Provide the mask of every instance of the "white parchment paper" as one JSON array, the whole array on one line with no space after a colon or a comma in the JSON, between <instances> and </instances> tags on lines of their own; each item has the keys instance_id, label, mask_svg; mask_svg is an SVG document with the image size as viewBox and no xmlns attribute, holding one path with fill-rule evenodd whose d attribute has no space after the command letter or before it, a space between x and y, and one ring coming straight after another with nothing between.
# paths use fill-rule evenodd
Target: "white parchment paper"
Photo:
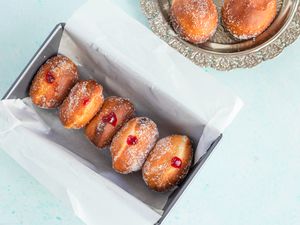
<instances>
[{"instance_id":1,"label":"white parchment paper","mask_svg":"<svg viewBox=\"0 0 300 225\"><path fill-rule=\"evenodd\" d=\"M187 134L193 139L195 146L195 163L199 160L211 144L230 123L242 106L240 99L208 74L204 72L167 45L146 28L128 16L121 10L108 1L104 0L86 2L68 21L61 43L59 52L71 58L78 64L81 79L95 79L103 85L105 90L105 95L118 95L130 98L135 104L138 115L150 116L158 125L161 137L175 133ZM52 192L67 203L80 218L88 224L153 224L160 218L164 206L170 193L161 194L150 191L144 183L140 173L136 173L126 176L117 174L112 170L109 150L99 151L86 139L81 131L67 130L63 128L58 119L56 110L41 110L31 105L30 99L3 100L0 105L1 114L0 119L0 146ZM115 212L119 213L117 217Z\"/></svg>"}]
</instances>

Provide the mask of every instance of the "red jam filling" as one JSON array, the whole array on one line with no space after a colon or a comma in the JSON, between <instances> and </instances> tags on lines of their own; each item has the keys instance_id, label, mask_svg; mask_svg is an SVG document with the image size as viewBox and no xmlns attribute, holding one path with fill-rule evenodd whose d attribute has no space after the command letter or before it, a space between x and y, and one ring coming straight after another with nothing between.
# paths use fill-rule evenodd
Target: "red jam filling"
<instances>
[{"instance_id":1,"label":"red jam filling","mask_svg":"<svg viewBox=\"0 0 300 225\"><path fill-rule=\"evenodd\" d=\"M130 135L129 135L127 139L127 144L130 145L134 145L138 143L138 140L136 136Z\"/></svg>"},{"instance_id":2,"label":"red jam filling","mask_svg":"<svg viewBox=\"0 0 300 225\"><path fill-rule=\"evenodd\" d=\"M175 156L175 158L174 156L171 160L171 166L175 168L181 168L182 164L182 160L179 158Z\"/></svg>"},{"instance_id":3,"label":"red jam filling","mask_svg":"<svg viewBox=\"0 0 300 225\"><path fill-rule=\"evenodd\" d=\"M86 106L90 101L90 99L88 98L84 98L83 101L83 105Z\"/></svg>"},{"instance_id":4,"label":"red jam filling","mask_svg":"<svg viewBox=\"0 0 300 225\"><path fill-rule=\"evenodd\" d=\"M51 72L50 71L46 74L45 78L48 83L52 84L55 80L55 78Z\"/></svg>"},{"instance_id":5,"label":"red jam filling","mask_svg":"<svg viewBox=\"0 0 300 225\"><path fill-rule=\"evenodd\" d=\"M116 126L117 124L117 118L115 113L113 112L112 112L108 114L104 116L103 116L102 120L104 123L108 123L112 125L112 126Z\"/></svg>"}]
</instances>

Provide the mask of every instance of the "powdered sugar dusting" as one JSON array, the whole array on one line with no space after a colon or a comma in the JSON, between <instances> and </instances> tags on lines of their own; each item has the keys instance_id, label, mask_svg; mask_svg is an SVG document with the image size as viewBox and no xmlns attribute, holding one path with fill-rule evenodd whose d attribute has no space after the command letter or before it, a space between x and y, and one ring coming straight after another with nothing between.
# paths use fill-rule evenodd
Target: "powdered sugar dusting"
<instances>
[{"instance_id":1,"label":"powdered sugar dusting","mask_svg":"<svg viewBox=\"0 0 300 225\"><path fill-rule=\"evenodd\" d=\"M107 115L112 112L116 112L119 111L120 108L123 108L125 112L129 112L131 114L134 110L134 108L129 99L125 98L118 97L114 96L111 96L106 99L100 112L98 113L103 115ZM105 128L106 123L102 121L102 118L98 118L99 120L96 130L96 132L100 132L99 133L103 132L104 126ZM113 106L111 107L105 107L106 103L108 103L109 102L114 102ZM117 117L118 121L120 120ZM125 122L127 121L123 121L121 122ZM131 104L128 104L129 103Z\"/></svg>"},{"instance_id":2,"label":"powdered sugar dusting","mask_svg":"<svg viewBox=\"0 0 300 225\"><path fill-rule=\"evenodd\" d=\"M30 91L30 96L34 99L34 103L43 108L54 108L60 105L70 90L78 79L77 67L70 59L66 57L61 55L57 55L49 59L41 66L36 75L31 86Z\"/></svg>"},{"instance_id":3,"label":"powdered sugar dusting","mask_svg":"<svg viewBox=\"0 0 300 225\"><path fill-rule=\"evenodd\" d=\"M148 179L145 178L151 176L151 180L157 183L163 182L162 179L162 173L167 170L167 169L170 165L169 161L167 160L162 160L165 158L166 154L170 152L172 147L171 142L171 138L167 137L158 141L153 150L147 159L143 167L143 176L146 183L148 186ZM153 164L158 161L162 162L158 164L159 165L153 166Z\"/></svg>"},{"instance_id":4,"label":"powdered sugar dusting","mask_svg":"<svg viewBox=\"0 0 300 225\"><path fill-rule=\"evenodd\" d=\"M205 42L216 32L218 19L216 6L214 4L212 0L173 0L172 6L170 15L171 21L175 31L183 38L196 44Z\"/></svg>"},{"instance_id":5,"label":"powdered sugar dusting","mask_svg":"<svg viewBox=\"0 0 300 225\"><path fill-rule=\"evenodd\" d=\"M157 139L159 135L158 130L156 125L153 121L148 118L144 117L138 117L140 118L135 118L131 120L127 123L124 126L117 134L114 138L112 143L111 150L113 158L113 165L119 160L124 160L122 163L126 164L127 171L117 171L123 173L129 173L135 171L137 171L141 169L149 153L154 146ZM129 145L126 143L128 135L132 135L138 137L138 141L136 145ZM117 150L115 146L118 142L121 143L122 148ZM126 155L126 158L123 156Z\"/></svg>"},{"instance_id":6,"label":"powdered sugar dusting","mask_svg":"<svg viewBox=\"0 0 300 225\"><path fill-rule=\"evenodd\" d=\"M264 31L271 23L274 19L276 15L276 9L277 1L275 0L225 0L222 10L223 22L228 31L236 38L240 40L245 40L250 39L256 37ZM251 17L260 15L261 17L265 11L265 15L268 19L270 13L271 15L269 22L265 22L266 20L265 18L261 18L262 24L253 24L246 21L250 21ZM269 11L273 8L273 12ZM243 34L242 28L245 30Z\"/></svg>"},{"instance_id":7,"label":"powdered sugar dusting","mask_svg":"<svg viewBox=\"0 0 300 225\"><path fill-rule=\"evenodd\" d=\"M108 145L113 137L122 126L130 119L131 119L134 113L134 106L129 99L113 96L106 98L101 109L97 115L93 119L87 127L86 129L86 133L89 139L96 145L101 148L102 148ZM111 114L113 115L115 121L112 122L107 120Z\"/></svg>"},{"instance_id":8,"label":"powdered sugar dusting","mask_svg":"<svg viewBox=\"0 0 300 225\"><path fill-rule=\"evenodd\" d=\"M209 6L208 1L204 0L189 0L187 1L182 1L182 5L181 3L178 8L178 12L184 13L185 14L189 14L192 16L193 20L193 22L198 22L197 19L199 17L203 18L204 17L209 13Z\"/></svg>"},{"instance_id":9,"label":"powdered sugar dusting","mask_svg":"<svg viewBox=\"0 0 300 225\"><path fill-rule=\"evenodd\" d=\"M64 101L60 108L60 118L65 127L71 128L78 129L86 125L95 115L99 111L103 101L102 86L98 84L93 80L87 80L85 81L79 81L71 90L68 97Z\"/></svg>"},{"instance_id":10,"label":"powdered sugar dusting","mask_svg":"<svg viewBox=\"0 0 300 225\"><path fill-rule=\"evenodd\" d=\"M190 149L190 142L188 137L184 136L177 135L173 135L162 139L158 141L153 150L148 157L143 167L143 178L146 184L155 190L160 191L164 191L168 190L173 187L181 181L186 175L188 171L191 164L192 156ZM172 167L172 160L175 156L177 159L188 161L184 163L183 167L177 168ZM180 140L178 143L178 139ZM177 139L177 141L174 140Z\"/></svg>"},{"instance_id":11,"label":"powdered sugar dusting","mask_svg":"<svg viewBox=\"0 0 300 225\"><path fill-rule=\"evenodd\" d=\"M88 94L87 87L88 81L81 81L83 82L78 82L71 91L69 95L69 99L66 110L64 114L65 116L70 115L74 112L74 110L78 107L81 102L81 98L82 99L89 97L89 92Z\"/></svg>"}]
</instances>

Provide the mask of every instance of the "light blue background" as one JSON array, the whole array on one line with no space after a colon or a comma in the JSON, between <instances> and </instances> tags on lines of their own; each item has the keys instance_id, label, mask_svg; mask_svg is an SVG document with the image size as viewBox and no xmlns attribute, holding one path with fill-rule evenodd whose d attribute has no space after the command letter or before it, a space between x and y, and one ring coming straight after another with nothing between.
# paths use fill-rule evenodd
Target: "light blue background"
<instances>
[{"instance_id":1,"label":"light blue background","mask_svg":"<svg viewBox=\"0 0 300 225\"><path fill-rule=\"evenodd\" d=\"M220 144L199 173L167 219L165 224L179 225L190 224L223 225L300 225L300 219L300 70L300 39L294 44L287 48L280 56L253 69L238 70L231 72L220 72L210 69L204 69L233 89L244 101L246 105L235 121L224 134L224 138ZM60 22L65 21L84 0L12 0L8 1L0 0L0 95L3 95L55 25ZM43 187L4 153L0 150L0 225L8 224L41 225L55 224L76 225L82 223ZM137 0L113 0L142 23L147 24L139 9L139 4Z\"/></svg>"}]
</instances>

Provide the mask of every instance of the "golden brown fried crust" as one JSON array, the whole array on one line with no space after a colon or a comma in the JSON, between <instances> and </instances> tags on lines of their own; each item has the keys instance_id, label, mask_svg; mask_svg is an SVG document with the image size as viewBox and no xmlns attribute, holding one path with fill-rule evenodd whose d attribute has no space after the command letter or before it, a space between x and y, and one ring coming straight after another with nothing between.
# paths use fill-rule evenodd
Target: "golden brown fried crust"
<instances>
[{"instance_id":1,"label":"golden brown fried crust","mask_svg":"<svg viewBox=\"0 0 300 225\"><path fill-rule=\"evenodd\" d=\"M218 15L216 7L212 0L173 0L170 13L171 21L175 31L184 39L194 44L198 44L206 42L209 38L213 36L217 28L218 22Z\"/></svg>"},{"instance_id":2,"label":"golden brown fried crust","mask_svg":"<svg viewBox=\"0 0 300 225\"><path fill-rule=\"evenodd\" d=\"M154 148L150 153L143 167L143 178L146 184L152 189L159 192L163 192L169 190L178 184L184 179L188 172L191 165L193 156L193 152L191 143L190 139L186 136L178 135L173 135L164 138L158 141ZM174 167L172 160L176 159L178 157L181 161L180 167Z\"/></svg>"},{"instance_id":3,"label":"golden brown fried crust","mask_svg":"<svg viewBox=\"0 0 300 225\"><path fill-rule=\"evenodd\" d=\"M30 88L29 94L31 98L33 103L39 107L44 108L56 108L61 104L68 94L70 90L78 80L77 66L68 58L62 55L58 55L51 58L44 64L41 67L34 78Z\"/></svg>"},{"instance_id":4,"label":"golden brown fried crust","mask_svg":"<svg viewBox=\"0 0 300 225\"><path fill-rule=\"evenodd\" d=\"M81 81L77 82L70 92L68 96L64 101L60 107L59 112L59 117L62 123L66 128L70 128L77 129L84 127L97 113L100 109L103 103L104 99L102 94L103 90L102 86L93 80L89 80L85 81Z\"/></svg>"},{"instance_id":5,"label":"golden brown fried crust","mask_svg":"<svg viewBox=\"0 0 300 225\"><path fill-rule=\"evenodd\" d=\"M98 147L101 148L105 147L110 144L113 137L117 132L129 119L133 117L134 111L134 105L127 99L122 98L113 96L106 99L105 100L101 109L97 115L92 119L90 123L86 126L85 133L88 139ZM111 118L111 122L107 122L108 118Z\"/></svg>"},{"instance_id":6,"label":"golden brown fried crust","mask_svg":"<svg viewBox=\"0 0 300 225\"><path fill-rule=\"evenodd\" d=\"M110 150L111 151L113 168L118 172L123 174L127 174L141 169L143 164L145 161L147 156L155 144L155 143L158 138L159 133L156 125L153 121L148 118L144 117L137 117L139 118L134 118L127 122L116 135L113 139ZM128 144L128 138L133 138L131 137L136 137L136 143L132 145Z\"/></svg>"},{"instance_id":7,"label":"golden brown fried crust","mask_svg":"<svg viewBox=\"0 0 300 225\"><path fill-rule=\"evenodd\" d=\"M250 39L256 37L263 32L270 26L274 19L276 15L277 9L277 4L276 0L225 0L222 9L222 16L223 24L232 35L237 38L243 40Z\"/></svg>"}]
</instances>

